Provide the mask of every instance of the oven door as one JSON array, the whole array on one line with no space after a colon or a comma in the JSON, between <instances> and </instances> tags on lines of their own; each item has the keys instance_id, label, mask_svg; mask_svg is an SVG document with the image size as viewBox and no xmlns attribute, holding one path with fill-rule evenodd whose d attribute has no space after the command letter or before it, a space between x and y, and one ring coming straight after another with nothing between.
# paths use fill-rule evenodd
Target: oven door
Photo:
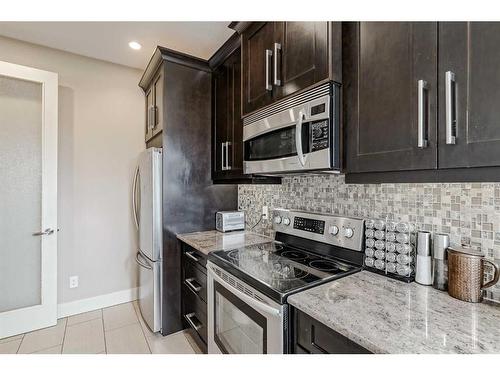
<instances>
[{"instance_id":1,"label":"oven door","mask_svg":"<svg viewBox=\"0 0 500 375\"><path fill-rule=\"evenodd\" d=\"M280 354L284 353L285 328L284 323L285 306L278 304L237 279L212 263L208 262L207 266L208 272L208 354L215 354Z\"/></svg>"}]
</instances>

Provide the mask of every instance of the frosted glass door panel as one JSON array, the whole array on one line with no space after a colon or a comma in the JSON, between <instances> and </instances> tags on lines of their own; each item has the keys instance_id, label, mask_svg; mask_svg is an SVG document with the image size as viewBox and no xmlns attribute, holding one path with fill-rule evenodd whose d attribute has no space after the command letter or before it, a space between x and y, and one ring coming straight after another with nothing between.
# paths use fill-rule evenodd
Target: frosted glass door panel
<instances>
[{"instance_id":1,"label":"frosted glass door panel","mask_svg":"<svg viewBox=\"0 0 500 375\"><path fill-rule=\"evenodd\" d=\"M32 235L42 229L42 130L43 121L42 84L3 76L0 75L0 274L0 313L25 307L41 305L41 237Z\"/></svg>"}]
</instances>

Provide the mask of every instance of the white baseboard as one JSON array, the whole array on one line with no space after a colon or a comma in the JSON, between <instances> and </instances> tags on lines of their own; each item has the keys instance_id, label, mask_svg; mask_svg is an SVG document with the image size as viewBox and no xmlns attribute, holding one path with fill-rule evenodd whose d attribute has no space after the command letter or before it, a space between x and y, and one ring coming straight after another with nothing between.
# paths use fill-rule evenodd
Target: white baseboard
<instances>
[{"instance_id":1,"label":"white baseboard","mask_svg":"<svg viewBox=\"0 0 500 375\"><path fill-rule=\"evenodd\" d=\"M58 304L57 314L59 319L61 318L86 312L115 305L132 301L137 299L138 292L138 288L129 289L89 298Z\"/></svg>"}]
</instances>

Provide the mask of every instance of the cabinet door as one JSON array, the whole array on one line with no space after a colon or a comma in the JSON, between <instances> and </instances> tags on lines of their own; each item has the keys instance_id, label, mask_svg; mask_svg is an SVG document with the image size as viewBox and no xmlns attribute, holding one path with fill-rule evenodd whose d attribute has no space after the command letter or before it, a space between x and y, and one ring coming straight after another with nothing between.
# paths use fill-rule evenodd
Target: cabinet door
<instances>
[{"instance_id":1,"label":"cabinet door","mask_svg":"<svg viewBox=\"0 0 500 375\"><path fill-rule=\"evenodd\" d=\"M160 71L154 80L153 79L152 87L154 102L152 113L153 118L152 121L152 136L154 136L163 130L163 101L164 97L163 92L163 73L161 69Z\"/></svg>"},{"instance_id":2,"label":"cabinet door","mask_svg":"<svg viewBox=\"0 0 500 375\"><path fill-rule=\"evenodd\" d=\"M275 22L275 36L276 42L280 45L273 48L273 75L272 80L276 90L276 98L280 98L294 93L295 92L308 87L329 77L328 60L328 43L329 39L328 34L329 31L328 22Z\"/></svg>"},{"instance_id":3,"label":"cabinet door","mask_svg":"<svg viewBox=\"0 0 500 375\"><path fill-rule=\"evenodd\" d=\"M222 177L224 173L226 164L225 147L225 143L228 139L228 124L229 122L228 113L230 109L228 106L228 94L229 76L227 68L228 67L223 64L216 69L213 73L213 106L214 110L213 117L213 160L212 158L213 178L216 179Z\"/></svg>"},{"instance_id":4,"label":"cabinet door","mask_svg":"<svg viewBox=\"0 0 500 375\"><path fill-rule=\"evenodd\" d=\"M152 136L152 109L154 105L154 97L152 87L150 87L146 93L145 96L145 141L147 142Z\"/></svg>"},{"instance_id":5,"label":"cabinet door","mask_svg":"<svg viewBox=\"0 0 500 375\"><path fill-rule=\"evenodd\" d=\"M440 103L439 126L439 168L500 166L500 48L500 22L461 22L459 23L439 23L439 80L440 90L439 97ZM454 83L450 82L449 98L446 93L446 75L448 71L454 73ZM455 143L449 144L446 136L451 124L451 135L455 135ZM451 117L447 120L447 107L450 103Z\"/></svg>"},{"instance_id":6,"label":"cabinet door","mask_svg":"<svg viewBox=\"0 0 500 375\"><path fill-rule=\"evenodd\" d=\"M231 176L243 176L243 123L241 117L241 50L237 49L228 59L225 63L229 77L228 88L228 115L229 119L228 130L228 140L229 156L228 165Z\"/></svg>"},{"instance_id":7,"label":"cabinet door","mask_svg":"<svg viewBox=\"0 0 500 375\"><path fill-rule=\"evenodd\" d=\"M437 23L420 22L416 23L402 22L362 22L345 24L342 31L343 42L344 125L347 135L347 172L362 172L437 169L436 125L437 77ZM419 139L418 122L422 118L422 136L426 141L420 148L418 143ZM426 81L426 85L422 87L421 104L421 111L419 111L418 80Z\"/></svg>"},{"instance_id":8,"label":"cabinet door","mask_svg":"<svg viewBox=\"0 0 500 375\"><path fill-rule=\"evenodd\" d=\"M243 114L247 114L264 106L269 104L273 101L272 86L272 56L268 56L266 52L272 52L274 43L274 22L268 22L263 23L259 22L254 24L242 34L242 50L243 80Z\"/></svg>"}]
</instances>

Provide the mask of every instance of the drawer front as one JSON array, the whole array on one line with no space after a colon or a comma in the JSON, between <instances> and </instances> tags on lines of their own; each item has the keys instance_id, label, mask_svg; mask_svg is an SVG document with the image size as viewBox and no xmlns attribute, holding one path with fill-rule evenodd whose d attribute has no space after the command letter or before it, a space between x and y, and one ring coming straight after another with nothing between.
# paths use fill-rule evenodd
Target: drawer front
<instances>
[{"instance_id":1,"label":"drawer front","mask_svg":"<svg viewBox=\"0 0 500 375\"><path fill-rule=\"evenodd\" d=\"M299 310L296 310L296 318L295 322L296 328L296 342L294 346L296 351L302 353L306 352L324 354L365 354L370 353L368 350L312 318Z\"/></svg>"},{"instance_id":2,"label":"drawer front","mask_svg":"<svg viewBox=\"0 0 500 375\"><path fill-rule=\"evenodd\" d=\"M202 300L194 293L187 287L184 284L182 288L183 319L188 323L190 327L194 329L205 343L207 342L207 304Z\"/></svg>"},{"instance_id":3,"label":"drawer front","mask_svg":"<svg viewBox=\"0 0 500 375\"><path fill-rule=\"evenodd\" d=\"M194 265L193 263L186 261L184 263L183 278L183 282L184 286L201 298L203 301L207 302L207 276L206 274L199 265Z\"/></svg>"},{"instance_id":4,"label":"drawer front","mask_svg":"<svg viewBox=\"0 0 500 375\"><path fill-rule=\"evenodd\" d=\"M201 254L201 253L194 249L188 246L184 246L183 259L184 262L188 262L192 264L200 266L202 268L206 268L207 258L207 257Z\"/></svg>"}]
</instances>

